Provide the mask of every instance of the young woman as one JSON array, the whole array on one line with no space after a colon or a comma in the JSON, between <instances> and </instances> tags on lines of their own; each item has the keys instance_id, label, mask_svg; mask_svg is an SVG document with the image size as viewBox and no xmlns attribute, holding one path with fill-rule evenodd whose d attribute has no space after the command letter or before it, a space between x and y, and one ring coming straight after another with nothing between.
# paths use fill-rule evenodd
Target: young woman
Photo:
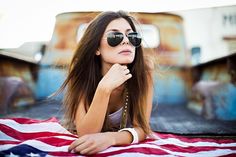
<instances>
[{"instance_id":1,"label":"young woman","mask_svg":"<svg viewBox=\"0 0 236 157\"><path fill-rule=\"evenodd\" d=\"M82 154L94 154L107 148L114 145L121 145L125 144L136 143L145 139L147 135L151 132L149 122L152 106L153 88L151 63L145 62L141 45L141 37L135 27L134 18L124 12L120 11L118 12L104 12L99 15L90 23L78 45L77 49L71 63L68 76L63 85L62 89L66 88L66 92L64 101L65 109L65 122L69 130L74 131L78 134L79 138L70 145L69 150L75 152Z\"/></svg>"}]
</instances>

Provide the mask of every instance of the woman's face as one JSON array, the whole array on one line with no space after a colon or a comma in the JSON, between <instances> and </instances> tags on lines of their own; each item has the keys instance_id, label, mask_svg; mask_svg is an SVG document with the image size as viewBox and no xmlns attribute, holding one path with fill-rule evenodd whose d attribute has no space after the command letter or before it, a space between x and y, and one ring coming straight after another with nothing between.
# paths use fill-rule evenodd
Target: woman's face
<instances>
[{"instance_id":1,"label":"woman's face","mask_svg":"<svg viewBox=\"0 0 236 157\"><path fill-rule=\"evenodd\" d=\"M100 55L103 69L106 68L108 68L109 69L112 65L116 63L125 65L133 62L135 55L135 47L131 44L126 36L128 33L133 32L132 28L126 20L122 18L120 18L115 20L114 20L109 23L104 33L100 43L100 46L97 52L96 51L96 55ZM113 47L108 44L107 39L108 34L112 32L119 32L123 34L125 36L124 37L121 43L116 46Z\"/></svg>"}]
</instances>

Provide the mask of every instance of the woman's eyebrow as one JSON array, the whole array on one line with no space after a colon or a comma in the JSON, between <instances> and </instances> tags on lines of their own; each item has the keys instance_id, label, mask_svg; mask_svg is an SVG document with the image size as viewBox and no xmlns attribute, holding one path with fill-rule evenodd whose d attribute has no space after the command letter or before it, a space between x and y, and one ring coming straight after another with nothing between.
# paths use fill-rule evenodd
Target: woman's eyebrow
<instances>
[{"instance_id":1,"label":"woman's eyebrow","mask_svg":"<svg viewBox=\"0 0 236 157\"><path fill-rule=\"evenodd\" d=\"M126 32L127 33L134 30L130 29L127 29Z\"/></svg>"},{"instance_id":2,"label":"woman's eyebrow","mask_svg":"<svg viewBox=\"0 0 236 157\"><path fill-rule=\"evenodd\" d=\"M105 32L116 31L120 31L117 29L109 29Z\"/></svg>"},{"instance_id":3,"label":"woman's eyebrow","mask_svg":"<svg viewBox=\"0 0 236 157\"><path fill-rule=\"evenodd\" d=\"M109 29L105 32L116 31L121 31L118 29ZM133 30L129 28L130 29L126 29L125 32L128 32Z\"/></svg>"}]
</instances>

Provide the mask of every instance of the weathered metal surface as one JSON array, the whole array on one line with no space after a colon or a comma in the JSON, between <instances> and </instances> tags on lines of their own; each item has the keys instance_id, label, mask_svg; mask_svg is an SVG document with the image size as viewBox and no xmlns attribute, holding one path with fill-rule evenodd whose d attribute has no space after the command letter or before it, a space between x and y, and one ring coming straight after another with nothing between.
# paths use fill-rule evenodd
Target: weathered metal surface
<instances>
[{"instance_id":1,"label":"weathered metal surface","mask_svg":"<svg viewBox=\"0 0 236 157\"><path fill-rule=\"evenodd\" d=\"M183 105L187 103L188 101L188 97L189 93L188 93L190 86L191 79L189 75L189 70L187 69L181 69L177 67L171 67L169 68L161 71L157 71L155 74L155 81L154 87L155 85L154 92L154 104L159 103L157 104L174 105Z\"/></svg>"},{"instance_id":2,"label":"weathered metal surface","mask_svg":"<svg viewBox=\"0 0 236 157\"><path fill-rule=\"evenodd\" d=\"M189 63L189 56L185 50L185 40L183 26L183 19L179 16L173 14L161 13L137 13L139 14L135 14L138 20L142 24L151 24L157 27L160 33L160 44L161 45L151 50L155 52L155 56L158 60L157 61L158 64L165 65L181 66L190 64Z\"/></svg>"},{"instance_id":3,"label":"weathered metal surface","mask_svg":"<svg viewBox=\"0 0 236 157\"><path fill-rule=\"evenodd\" d=\"M73 55L78 41L77 38L78 34L78 29L81 24L85 24L90 22L98 13L99 12L78 12L76 13L65 13L57 15L53 34L50 42L48 46L48 49L41 63L44 65L46 64L63 65L68 65L70 62Z\"/></svg>"},{"instance_id":4,"label":"weathered metal surface","mask_svg":"<svg viewBox=\"0 0 236 157\"><path fill-rule=\"evenodd\" d=\"M35 86L34 81L33 74L34 74L33 70L34 68L32 64L21 61L14 59L1 56L0 57L0 114L4 114L15 111L17 109L27 105L32 105L35 101L33 90Z\"/></svg>"},{"instance_id":5,"label":"weathered metal surface","mask_svg":"<svg viewBox=\"0 0 236 157\"><path fill-rule=\"evenodd\" d=\"M43 65L41 65L40 69L38 72L38 78L36 82L35 95L37 100L38 99L44 99L52 94L58 90L62 84L65 79L67 71L64 69L63 68Z\"/></svg>"},{"instance_id":6,"label":"weathered metal surface","mask_svg":"<svg viewBox=\"0 0 236 157\"><path fill-rule=\"evenodd\" d=\"M198 114L202 114L205 118L210 119L232 120L236 120L236 93L235 78L234 74L236 69L234 65L235 63L235 54L226 58L222 58L213 62L206 63L206 64L195 67L195 70L198 70L199 80L196 81L193 87L192 99L190 99L189 103L189 107L198 112Z\"/></svg>"},{"instance_id":7,"label":"weathered metal surface","mask_svg":"<svg viewBox=\"0 0 236 157\"><path fill-rule=\"evenodd\" d=\"M0 76L3 77L13 76L17 77L22 78L23 81L26 82L31 89L34 89L35 85L34 82L37 77L37 65L22 61L8 57L0 56Z\"/></svg>"}]
</instances>

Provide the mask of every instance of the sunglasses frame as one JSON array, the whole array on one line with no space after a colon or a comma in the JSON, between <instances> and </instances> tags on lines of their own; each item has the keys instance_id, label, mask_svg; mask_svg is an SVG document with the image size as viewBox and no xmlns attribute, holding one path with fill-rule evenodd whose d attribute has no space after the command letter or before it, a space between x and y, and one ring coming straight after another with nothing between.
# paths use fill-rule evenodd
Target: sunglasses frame
<instances>
[{"instance_id":1,"label":"sunglasses frame","mask_svg":"<svg viewBox=\"0 0 236 157\"><path fill-rule=\"evenodd\" d=\"M111 47L115 47L119 45L123 40L124 39L124 34L118 31L114 31L109 33L108 32L107 38L107 42ZM137 32L131 32L126 35L125 35L128 39L130 44L131 43L134 47L139 47L141 45L142 39L139 33Z\"/></svg>"}]
</instances>

